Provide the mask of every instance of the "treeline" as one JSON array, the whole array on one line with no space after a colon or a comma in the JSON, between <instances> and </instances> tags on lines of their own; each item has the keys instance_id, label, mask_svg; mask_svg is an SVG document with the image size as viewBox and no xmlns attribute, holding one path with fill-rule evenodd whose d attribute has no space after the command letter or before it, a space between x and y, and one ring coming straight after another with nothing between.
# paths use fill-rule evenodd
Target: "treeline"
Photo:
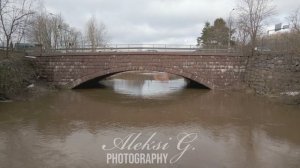
<instances>
[{"instance_id":1,"label":"treeline","mask_svg":"<svg viewBox=\"0 0 300 168\"><path fill-rule=\"evenodd\" d=\"M222 18L217 18L213 23L207 22L202 30L201 36L197 38L198 45L203 48L238 48L247 52L247 55L253 55L255 50L262 47L268 47L278 51L279 49L299 52L300 34L300 6L286 17L286 21L289 26L289 31L282 33L276 33L276 35L269 34L269 32L266 28L266 24L269 19L276 14L276 7L273 5L271 0L238 0L235 8L228 12L229 16L226 20Z\"/></svg>"},{"instance_id":2,"label":"treeline","mask_svg":"<svg viewBox=\"0 0 300 168\"><path fill-rule=\"evenodd\" d=\"M106 41L106 29L104 24L97 21L93 15L85 24L85 29L83 32L73 27L65 21L61 15L48 12L43 6L44 5L34 6L37 2L34 0L0 0L0 45L6 52L7 57L14 44L23 42L28 43L38 44L42 46L43 50L48 50L62 48L76 48L84 46L89 46L92 48L105 45Z\"/></svg>"},{"instance_id":3,"label":"treeline","mask_svg":"<svg viewBox=\"0 0 300 168\"><path fill-rule=\"evenodd\" d=\"M39 95L41 91L50 88L47 84L43 84L43 80L39 76L38 72L35 65L23 57L24 53L13 51L17 46L24 47L32 46L32 44L36 44L42 47L43 50L47 52L57 49L67 49L85 47L89 47L92 49L106 44L106 29L103 23L98 22L96 18L92 16L85 24L85 30L81 31L75 28L65 21L61 15L48 12L42 5L36 6L37 1L33 0L0 0L0 100L13 99L18 99L23 96L29 94Z\"/></svg>"},{"instance_id":4,"label":"treeline","mask_svg":"<svg viewBox=\"0 0 300 168\"><path fill-rule=\"evenodd\" d=\"M33 43L37 43L42 45L44 50L49 50L62 48L66 49L71 48L79 48L87 46L94 49L97 47L106 45L106 30L104 24L100 22L97 22L96 18L93 16L85 23L86 27L84 33L71 26L62 19L64 18L60 15L57 15L43 11L33 16L29 24L30 26L27 30L28 36L25 36L29 42Z\"/></svg>"}]
</instances>

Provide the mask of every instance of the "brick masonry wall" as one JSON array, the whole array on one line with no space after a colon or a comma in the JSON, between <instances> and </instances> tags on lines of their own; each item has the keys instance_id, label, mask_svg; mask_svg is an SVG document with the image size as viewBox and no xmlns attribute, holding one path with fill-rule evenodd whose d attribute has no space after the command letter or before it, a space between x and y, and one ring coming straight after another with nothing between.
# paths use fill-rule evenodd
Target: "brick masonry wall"
<instances>
[{"instance_id":1,"label":"brick masonry wall","mask_svg":"<svg viewBox=\"0 0 300 168\"><path fill-rule=\"evenodd\" d=\"M297 96L300 92L300 55L292 54L264 53L266 54L258 54L251 59L250 59L246 73L245 78L250 87L255 89L258 93L277 96L283 95L292 96Z\"/></svg>"},{"instance_id":2,"label":"brick masonry wall","mask_svg":"<svg viewBox=\"0 0 300 168\"><path fill-rule=\"evenodd\" d=\"M100 76L119 72L144 70L149 71L159 71L166 72L182 76L191 79L212 89L227 89L240 86L244 75L246 58L238 54L232 54L228 53L220 54L205 54L186 52L167 53L155 52L134 52L130 53L122 52L106 52L108 53L81 54L77 53L73 54L51 55L38 56L36 60L42 76L46 77L48 81L58 86L69 88L73 88L82 83Z\"/></svg>"}]
</instances>

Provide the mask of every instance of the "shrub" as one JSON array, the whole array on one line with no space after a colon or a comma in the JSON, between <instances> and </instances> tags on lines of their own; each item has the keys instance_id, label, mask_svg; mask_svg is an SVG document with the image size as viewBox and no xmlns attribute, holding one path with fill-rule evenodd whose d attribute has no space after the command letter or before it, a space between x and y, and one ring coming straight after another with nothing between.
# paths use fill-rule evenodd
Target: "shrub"
<instances>
[{"instance_id":1,"label":"shrub","mask_svg":"<svg viewBox=\"0 0 300 168\"><path fill-rule=\"evenodd\" d=\"M8 98L8 97L16 95L18 93L24 89L29 83L30 85L30 80L33 79L35 73L34 72L34 68L32 64L28 61L26 61L24 57L13 57L15 58L10 57L12 58L1 60L0 63L0 96Z\"/></svg>"}]
</instances>

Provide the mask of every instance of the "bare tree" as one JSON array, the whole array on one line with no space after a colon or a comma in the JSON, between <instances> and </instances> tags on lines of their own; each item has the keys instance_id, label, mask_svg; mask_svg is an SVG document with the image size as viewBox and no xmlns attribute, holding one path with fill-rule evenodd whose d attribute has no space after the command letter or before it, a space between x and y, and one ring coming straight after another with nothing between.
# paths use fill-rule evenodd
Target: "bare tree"
<instances>
[{"instance_id":1,"label":"bare tree","mask_svg":"<svg viewBox=\"0 0 300 168\"><path fill-rule=\"evenodd\" d=\"M248 27L245 24L246 22L239 20L236 22L234 22L235 32L236 41L237 45L241 47L242 50L245 49L246 44L249 43L250 39L249 32L246 27Z\"/></svg>"},{"instance_id":2,"label":"bare tree","mask_svg":"<svg viewBox=\"0 0 300 168\"><path fill-rule=\"evenodd\" d=\"M52 16L51 23L52 37L53 35L52 40L52 48L56 49L60 47L59 42L61 38L62 33L60 29L59 30L60 25L63 25L64 23L64 21L61 15L60 14L58 15L51 14Z\"/></svg>"},{"instance_id":3,"label":"bare tree","mask_svg":"<svg viewBox=\"0 0 300 168\"><path fill-rule=\"evenodd\" d=\"M66 49L75 48L77 48L79 45L80 41L79 36L80 38L80 32L76 30L76 29L69 26L68 24L64 23L61 25L59 25L60 35L61 35L60 40L60 46L61 46Z\"/></svg>"},{"instance_id":4,"label":"bare tree","mask_svg":"<svg viewBox=\"0 0 300 168\"><path fill-rule=\"evenodd\" d=\"M36 14L32 19L30 23L31 26L30 27L28 31L29 40L32 42L37 43L42 45L44 49L48 49L51 48L51 32L52 34L51 27L51 23L47 15L48 14L42 13L38 14Z\"/></svg>"},{"instance_id":5,"label":"bare tree","mask_svg":"<svg viewBox=\"0 0 300 168\"><path fill-rule=\"evenodd\" d=\"M287 35L285 35L287 38L288 49L290 52L294 52L298 54L299 56L300 52L300 45L299 47L300 39L300 6L290 14L287 18L288 21L290 25L291 32L285 34Z\"/></svg>"},{"instance_id":6,"label":"bare tree","mask_svg":"<svg viewBox=\"0 0 300 168\"><path fill-rule=\"evenodd\" d=\"M24 31L26 26L26 21L30 15L34 14L31 10L33 0L0 0L0 15L1 29L4 36L3 38L6 44L6 55L8 55L8 51L10 47L10 46L13 42L13 39L19 37L13 37L16 35L20 35L19 31ZM22 35L24 34L23 32Z\"/></svg>"},{"instance_id":7,"label":"bare tree","mask_svg":"<svg viewBox=\"0 0 300 168\"><path fill-rule=\"evenodd\" d=\"M294 10L292 14L291 12L291 15L288 17L288 21L290 22L290 24L292 31L294 31L298 33L300 33L300 7L298 7L295 11Z\"/></svg>"},{"instance_id":8,"label":"bare tree","mask_svg":"<svg viewBox=\"0 0 300 168\"><path fill-rule=\"evenodd\" d=\"M103 46L105 45L105 41L106 29L104 24L102 23L97 23L96 19L93 15L88 21L86 25L86 36L87 42L90 46L91 45L92 50L95 51L95 49L99 46Z\"/></svg>"},{"instance_id":9,"label":"bare tree","mask_svg":"<svg viewBox=\"0 0 300 168\"><path fill-rule=\"evenodd\" d=\"M262 29L266 20L270 17L275 14L275 6L272 5L271 0L239 0L238 6L237 7L238 21L241 27L240 27L244 32L245 30L245 34L249 34L251 42L251 51L252 49L251 55L253 55L253 52L257 42L257 38L259 33Z\"/></svg>"},{"instance_id":10,"label":"bare tree","mask_svg":"<svg viewBox=\"0 0 300 168\"><path fill-rule=\"evenodd\" d=\"M49 13L44 9L42 9L39 13L35 15L31 21L31 27L30 27L28 35L30 36L30 41L33 43L38 43L42 45L44 50L48 52L52 50L53 49L65 49L77 47L79 42L79 35L80 33L74 28L73 28L63 20L62 16L50 13Z\"/></svg>"}]
</instances>

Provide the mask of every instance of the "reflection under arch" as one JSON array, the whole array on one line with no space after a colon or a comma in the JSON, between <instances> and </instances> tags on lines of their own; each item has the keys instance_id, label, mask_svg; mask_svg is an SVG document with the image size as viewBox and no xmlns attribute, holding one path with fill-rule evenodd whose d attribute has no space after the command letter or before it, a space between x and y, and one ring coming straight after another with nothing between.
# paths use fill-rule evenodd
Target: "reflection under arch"
<instances>
[{"instance_id":1,"label":"reflection under arch","mask_svg":"<svg viewBox=\"0 0 300 168\"><path fill-rule=\"evenodd\" d=\"M163 72L182 77L188 80L189 80L188 86L191 87L198 87L208 89L212 89L213 85L208 81L204 78L201 78L194 74L188 73L183 70L179 69L175 69L156 67L141 67L137 66L139 67L119 67L114 69L110 69L99 72L95 72L85 76L79 78L67 84L67 88L75 89L80 88L88 88L99 87L99 85L98 81L105 79L116 74L135 71L138 72Z\"/></svg>"}]
</instances>

